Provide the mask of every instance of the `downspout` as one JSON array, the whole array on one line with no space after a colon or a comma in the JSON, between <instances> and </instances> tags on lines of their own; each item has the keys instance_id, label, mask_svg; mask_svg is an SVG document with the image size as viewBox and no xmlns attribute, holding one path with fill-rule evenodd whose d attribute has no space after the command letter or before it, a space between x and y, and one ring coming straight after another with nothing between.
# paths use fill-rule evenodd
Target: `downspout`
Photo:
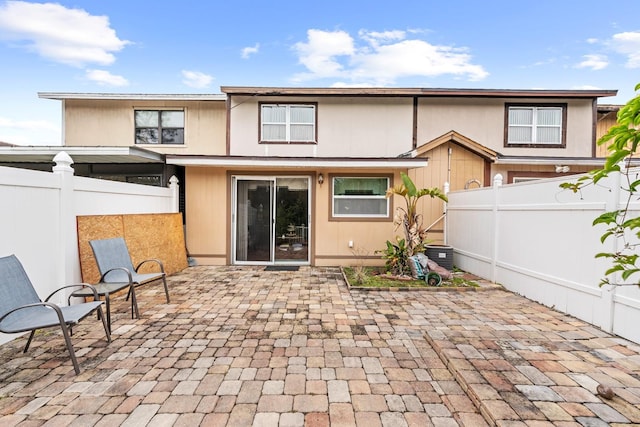
<instances>
[{"instance_id":1,"label":"downspout","mask_svg":"<svg viewBox=\"0 0 640 427\"><path fill-rule=\"evenodd\" d=\"M446 196L450 192L451 170L452 148L450 147L448 148L447 171L447 180L444 184L443 191ZM448 217L447 213L448 203L444 201L443 214L444 219L443 236L443 243L448 246Z\"/></svg>"},{"instance_id":2,"label":"downspout","mask_svg":"<svg viewBox=\"0 0 640 427\"><path fill-rule=\"evenodd\" d=\"M417 134L418 128L417 130L418 114L418 99L417 97L413 97L412 126L412 148L414 151L417 147Z\"/></svg>"},{"instance_id":3,"label":"downspout","mask_svg":"<svg viewBox=\"0 0 640 427\"><path fill-rule=\"evenodd\" d=\"M61 144L62 146L66 146L66 123L65 119L66 113L65 115L66 107L66 100L62 99L61 117L62 128L61 131Z\"/></svg>"},{"instance_id":4,"label":"downspout","mask_svg":"<svg viewBox=\"0 0 640 427\"><path fill-rule=\"evenodd\" d=\"M450 185L451 179L451 169L452 153L452 149L450 146L448 149L448 155L447 174L447 181Z\"/></svg>"}]
</instances>

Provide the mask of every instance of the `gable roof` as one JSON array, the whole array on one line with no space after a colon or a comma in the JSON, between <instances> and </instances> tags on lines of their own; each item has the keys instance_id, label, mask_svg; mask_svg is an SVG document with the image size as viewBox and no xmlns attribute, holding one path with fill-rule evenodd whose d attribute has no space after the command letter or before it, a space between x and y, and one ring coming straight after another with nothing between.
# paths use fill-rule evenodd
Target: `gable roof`
<instances>
[{"instance_id":1,"label":"gable roof","mask_svg":"<svg viewBox=\"0 0 640 427\"><path fill-rule=\"evenodd\" d=\"M483 158L492 162L495 162L500 155L495 151L483 145L478 143L467 137L455 131L452 130L422 145L416 149L416 155L419 156L423 155L427 152L432 150L443 144L451 142L462 147Z\"/></svg>"}]
</instances>

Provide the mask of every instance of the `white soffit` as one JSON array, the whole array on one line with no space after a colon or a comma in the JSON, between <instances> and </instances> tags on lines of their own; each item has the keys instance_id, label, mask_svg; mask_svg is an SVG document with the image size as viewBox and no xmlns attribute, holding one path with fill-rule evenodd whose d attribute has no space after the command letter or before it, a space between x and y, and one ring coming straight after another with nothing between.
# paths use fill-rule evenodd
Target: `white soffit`
<instances>
[{"instance_id":1,"label":"white soffit","mask_svg":"<svg viewBox=\"0 0 640 427\"><path fill-rule=\"evenodd\" d=\"M558 164L567 165L574 165L578 166L581 165L585 166L602 165L605 159L601 158L580 158L544 157L539 158L533 157L498 157L495 162L495 164L501 165L560 165Z\"/></svg>"},{"instance_id":2,"label":"white soffit","mask_svg":"<svg viewBox=\"0 0 640 427\"><path fill-rule=\"evenodd\" d=\"M156 152L135 147L81 147L59 146L14 146L10 147L0 147L0 163L46 163L53 162L53 158L60 152L65 152L73 159L74 163L82 164L87 163L164 163L164 155Z\"/></svg>"},{"instance_id":3,"label":"white soffit","mask_svg":"<svg viewBox=\"0 0 640 427\"><path fill-rule=\"evenodd\" d=\"M321 158L246 157L199 157L177 156L167 155L166 164L182 166L225 167L268 168L343 168L347 169L360 168L388 169L399 168L414 168L427 166L428 162L427 158L360 158L356 159L352 158L341 159Z\"/></svg>"}]
</instances>

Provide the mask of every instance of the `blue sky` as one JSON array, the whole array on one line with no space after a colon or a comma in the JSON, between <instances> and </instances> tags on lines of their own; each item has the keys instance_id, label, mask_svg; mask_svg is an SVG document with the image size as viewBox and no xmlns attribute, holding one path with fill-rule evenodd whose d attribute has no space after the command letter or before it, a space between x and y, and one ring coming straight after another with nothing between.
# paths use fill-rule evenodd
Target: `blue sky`
<instances>
[{"instance_id":1,"label":"blue sky","mask_svg":"<svg viewBox=\"0 0 640 427\"><path fill-rule=\"evenodd\" d=\"M309 2L282 0L278 2L183 0L179 2L128 0L79 0L54 2L0 1L0 141L24 145L61 145L61 102L38 98L37 92L162 93L220 93L220 86L306 86L310 87L359 86L517 89L618 89L616 98L602 98L599 102L623 104L635 95L633 88L640 80L640 1L624 0L609 3L591 0L519 1L510 0L464 1L402 0L390 1L328 0Z\"/></svg>"}]
</instances>

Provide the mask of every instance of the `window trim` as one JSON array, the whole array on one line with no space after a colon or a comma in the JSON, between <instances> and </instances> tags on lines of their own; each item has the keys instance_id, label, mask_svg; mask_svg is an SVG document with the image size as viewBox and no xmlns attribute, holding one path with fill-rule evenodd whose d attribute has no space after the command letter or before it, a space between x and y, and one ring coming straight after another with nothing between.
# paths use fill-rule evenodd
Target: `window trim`
<instances>
[{"instance_id":1,"label":"window trim","mask_svg":"<svg viewBox=\"0 0 640 427\"><path fill-rule=\"evenodd\" d=\"M393 214L394 210L393 201L393 197L386 197L386 194L382 196L387 200L387 216L378 215L374 216L360 215L334 215L334 178L384 178L388 180L388 188L393 188L394 175L389 173L373 174L360 174L336 173L334 174L329 174L329 184L330 186L328 194L329 201L328 205L329 213L329 221L358 222L389 222L393 220Z\"/></svg>"},{"instance_id":2,"label":"window trim","mask_svg":"<svg viewBox=\"0 0 640 427\"><path fill-rule=\"evenodd\" d=\"M317 144L318 138L318 102L288 102L284 103L274 102L258 102L258 136L259 144L271 144L275 145L280 144L291 145L289 144L310 145ZM313 133L314 141L300 141L284 140L280 141L264 140L262 130L262 107L267 105L278 106L310 106L314 108L314 114ZM287 122L284 124L287 126L287 130L290 129L289 115L287 112Z\"/></svg>"},{"instance_id":3,"label":"window trim","mask_svg":"<svg viewBox=\"0 0 640 427\"><path fill-rule=\"evenodd\" d=\"M535 148L558 148L562 149L566 148L567 118L567 103L505 103L504 124L504 147ZM549 107L562 108L561 140L560 143L540 143L536 142L524 143L510 143L508 139L509 137L509 112L511 107L547 108Z\"/></svg>"},{"instance_id":4,"label":"window trim","mask_svg":"<svg viewBox=\"0 0 640 427\"><path fill-rule=\"evenodd\" d=\"M163 146L182 147L186 146L186 120L187 112L185 107L165 107L161 108L155 107L134 107L133 110L134 138L134 145L139 146ZM150 111L157 112L159 116L163 112L167 111L172 112L182 112L183 116L183 127L169 127L163 128L161 124L161 117L158 117L158 128L142 127L138 127L136 123L136 111ZM159 141L157 144L151 143L137 143L137 129L158 129ZM182 143L162 143L162 129L182 129L183 137Z\"/></svg>"}]
</instances>

